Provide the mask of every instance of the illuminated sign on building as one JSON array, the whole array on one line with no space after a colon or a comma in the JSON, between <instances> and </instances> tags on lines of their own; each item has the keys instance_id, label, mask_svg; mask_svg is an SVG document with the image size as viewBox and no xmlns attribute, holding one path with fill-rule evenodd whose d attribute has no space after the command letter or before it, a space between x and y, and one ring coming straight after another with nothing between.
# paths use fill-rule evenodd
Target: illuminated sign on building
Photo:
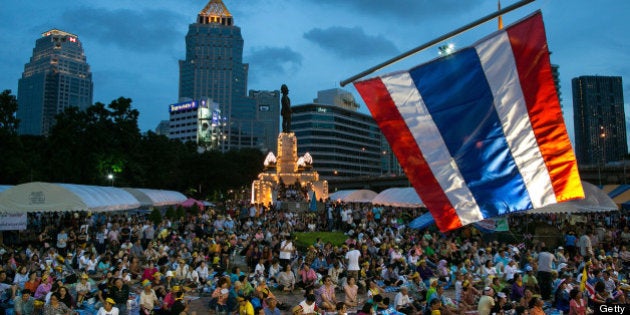
<instances>
[{"instance_id":1,"label":"illuminated sign on building","mask_svg":"<svg viewBox=\"0 0 630 315\"><path fill-rule=\"evenodd\" d=\"M197 106L197 101L187 101L189 102L185 102L173 104L169 105L169 113L173 113L183 111L192 110L197 109L198 105Z\"/></svg>"}]
</instances>

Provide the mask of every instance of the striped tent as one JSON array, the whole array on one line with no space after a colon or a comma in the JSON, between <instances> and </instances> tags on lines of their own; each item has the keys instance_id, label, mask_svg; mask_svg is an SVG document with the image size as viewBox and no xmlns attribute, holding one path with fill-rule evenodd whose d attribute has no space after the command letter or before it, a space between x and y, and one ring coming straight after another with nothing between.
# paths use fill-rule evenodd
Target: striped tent
<instances>
[{"instance_id":1,"label":"striped tent","mask_svg":"<svg viewBox=\"0 0 630 315\"><path fill-rule=\"evenodd\" d=\"M626 210L630 209L630 185L626 184L620 185L603 185L602 190L618 205L619 209Z\"/></svg>"}]
</instances>

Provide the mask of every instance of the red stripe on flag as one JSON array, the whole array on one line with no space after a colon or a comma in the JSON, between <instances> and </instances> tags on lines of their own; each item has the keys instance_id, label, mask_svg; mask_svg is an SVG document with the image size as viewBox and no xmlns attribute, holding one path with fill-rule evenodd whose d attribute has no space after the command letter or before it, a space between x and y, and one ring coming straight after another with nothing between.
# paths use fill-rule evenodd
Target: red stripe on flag
<instances>
[{"instance_id":1,"label":"red stripe on flag","mask_svg":"<svg viewBox=\"0 0 630 315\"><path fill-rule=\"evenodd\" d=\"M550 175L557 201L563 201L585 197L580 181L577 164L565 126L552 74L544 26L541 13L540 12L526 20L508 28L507 32L510 40L521 84L531 123L542 155Z\"/></svg>"},{"instance_id":2,"label":"red stripe on flag","mask_svg":"<svg viewBox=\"0 0 630 315\"><path fill-rule=\"evenodd\" d=\"M452 230L462 226L458 216L443 190L435 178L416 143L414 137L409 130L383 82L378 77L355 83L355 87L362 97L398 159L412 185L434 218L437 226L442 231Z\"/></svg>"}]
</instances>

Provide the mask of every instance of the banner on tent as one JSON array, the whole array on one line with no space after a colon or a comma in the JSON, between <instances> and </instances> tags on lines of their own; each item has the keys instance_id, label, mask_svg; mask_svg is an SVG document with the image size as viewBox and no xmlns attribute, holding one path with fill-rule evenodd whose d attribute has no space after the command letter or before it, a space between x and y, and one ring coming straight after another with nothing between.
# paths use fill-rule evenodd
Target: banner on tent
<instances>
[{"instance_id":1,"label":"banner on tent","mask_svg":"<svg viewBox=\"0 0 630 315\"><path fill-rule=\"evenodd\" d=\"M0 214L0 231L26 230L27 226L27 214Z\"/></svg>"},{"instance_id":2,"label":"banner on tent","mask_svg":"<svg viewBox=\"0 0 630 315\"><path fill-rule=\"evenodd\" d=\"M475 223L475 226L482 229L495 232L500 232L509 231L509 225L506 218L504 217L500 217L502 218L492 218L483 220Z\"/></svg>"}]
</instances>

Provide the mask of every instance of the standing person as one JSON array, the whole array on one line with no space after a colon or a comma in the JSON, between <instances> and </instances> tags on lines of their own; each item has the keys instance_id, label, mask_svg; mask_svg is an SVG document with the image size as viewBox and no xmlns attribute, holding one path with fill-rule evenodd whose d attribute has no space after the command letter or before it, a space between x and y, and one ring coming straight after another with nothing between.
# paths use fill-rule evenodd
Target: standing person
<instances>
[{"instance_id":1,"label":"standing person","mask_svg":"<svg viewBox=\"0 0 630 315\"><path fill-rule=\"evenodd\" d=\"M57 242L56 246L60 255L62 256L66 256L66 251L68 239L68 235L66 232L64 228L63 227L57 235Z\"/></svg>"},{"instance_id":2,"label":"standing person","mask_svg":"<svg viewBox=\"0 0 630 315\"><path fill-rule=\"evenodd\" d=\"M295 250L290 235L287 235L280 245L280 249L279 258L282 266L290 265L292 257L292 255Z\"/></svg>"},{"instance_id":3,"label":"standing person","mask_svg":"<svg viewBox=\"0 0 630 315\"><path fill-rule=\"evenodd\" d=\"M552 295L552 277L551 273L553 270L553 264L556 260L555 256L547 250L546 246L542 245L541 251L538 255L538 276L537 276L540 289L541 296L543 300L547 300L551 299Z\"/></svg>"},{"instance_id":4,"label":"standing person","mask_svg":"<svg viewBox=\"0 0 630 315\"><path fill-rule=\"evenodd\" d=\"M349 250L346 254L345 257L347 264L348 277L352 277L359 280L359 273L360 269L359 260L361 256L361 252L355 248L357 246L353 243L350 243Z\"/></svg>"},{"instance_id":5,"label":"standing person","mask_svg":"<svg viewBox=\"0 0 630 315\"><path fill-rule=\"evenodd\" d=\"M291 114L292 116L291 103L289 96L288 98L289 90L287 86L284 83L281 87L282 98L281 99L281 105L282 127L282 133L289 133L291 125Z\"/></svg>"},{"instance_id":6,"label":"standing person","mask_svg":"<svg viewBox=\"0 0 630 315\"><path fill-rule=\"evenodd\" d=\"M594 257L594 254L591 240L590 236L591 236L593 232L589 227L585 232L580 238L579 241L580 255L584 258L588 256L589 257Z\"/></svg>"}]
</instances>

